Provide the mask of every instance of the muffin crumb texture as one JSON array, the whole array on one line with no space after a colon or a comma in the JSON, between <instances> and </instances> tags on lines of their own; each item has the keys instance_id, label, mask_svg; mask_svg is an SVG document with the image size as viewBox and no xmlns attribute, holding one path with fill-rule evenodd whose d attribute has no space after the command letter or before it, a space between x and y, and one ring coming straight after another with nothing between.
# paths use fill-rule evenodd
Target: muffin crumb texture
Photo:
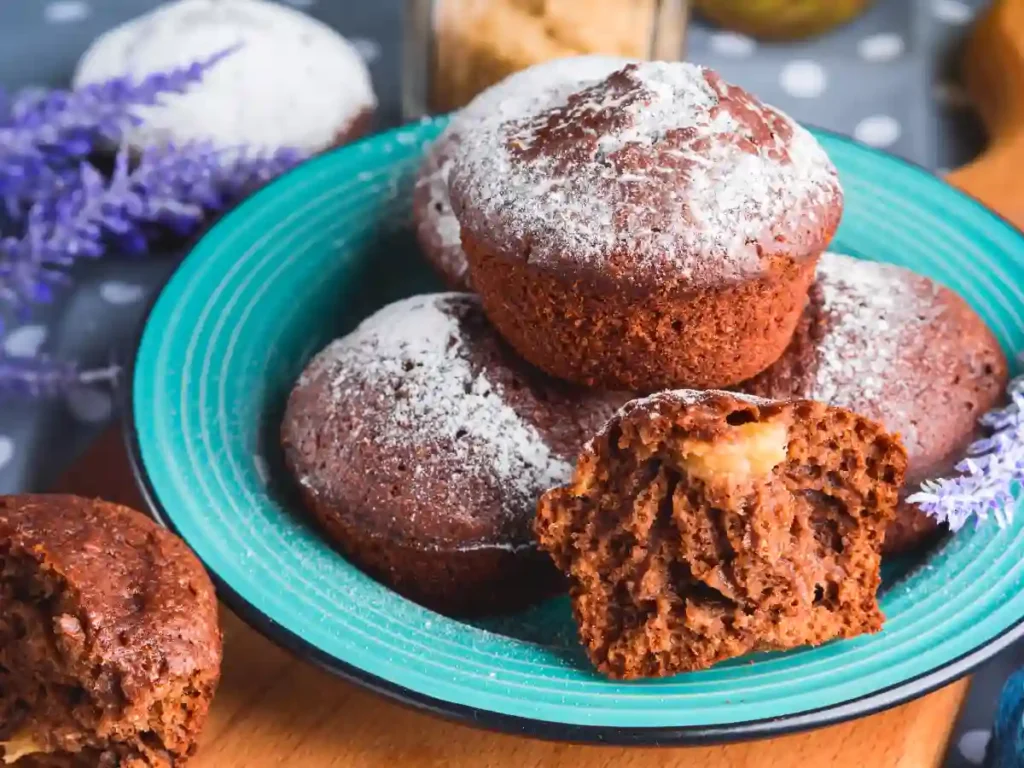
<instances>
[{"instance_id":1,"label":"muffin crumb texture","mask_svg":"<svg viewBox=\"0 0 1024 768\"><path fill-rule=\"evenodd\" d=\"M219 677L221 646L215 595L208 577L184 543L137 512L117 505L70 496L11 496L0 499L0 753L5 763L35 768L97 767L166 768L183 765L193 753Z\"/></svg>"},{"instance_id":2,"label":"muffin crumb texture","mask_svg":"<svg viewBox=\"0 0 1024 768\"><path fill-rule=\"evenodd\" d=\"M878 425L851 412L810 401L781 403L728 393L678 390L631 402L583 449L572 484L546 493L539 505L536 527L539 541L569 578L573 607L583 644L596 667L609 677L626 679L659 676L701 669L748 652L787 649L880 630L884 618L877 603L881 541L895 505L907 462L903 446Z\"/></svg>"}]
</instances>

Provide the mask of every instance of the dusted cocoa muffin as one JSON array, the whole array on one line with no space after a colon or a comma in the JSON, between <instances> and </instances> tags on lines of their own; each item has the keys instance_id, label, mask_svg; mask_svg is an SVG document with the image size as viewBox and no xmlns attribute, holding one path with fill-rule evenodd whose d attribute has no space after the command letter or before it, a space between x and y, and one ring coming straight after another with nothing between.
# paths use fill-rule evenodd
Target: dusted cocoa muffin
<instances>
[{"instance_id":1,"label":"dusted cocoa muffin","mask_svg":"<svg viewBox=\"0 0 1024 768\"><path fill-rule=\"evenodd\" d=\"M182 541L132 509L105 502L61 495L0 496L0 746L4 762L42 768L87 767L164 768L183 765L193 753L219 678L222 645L214 590L202 566Z\"/></svg>"},{"instance_id":2,"label":"dusted cocoa muffin","mask_svg":"<svg viewBox=\"0 0 1024 768\"><path fill-rule=\"evenodd\" d=\"M786 649L880 630L884 618L876 602L882 537L893 513L907 460L901 444L878 425L851 412L811 401L774 402L726 392L675 390L628 403L582 451L572 484L548 492L540 500L536 525L538 540L569 578L573 606L582 641L595 667L610 677L628 679L697 670L752 651Z\"/></svg>"},{"instance_id":3,"label":"dusted cocoa muffin","mask_svg":"<svg viewBox=\"0 0 1024 768\"><path fill-rule=\"evenodd\" d=\"M789 118L703 68L684 63L651 62L631 65L567 97L560 89L543 90L527 107L479 122L453 152L451 194L474 286L492 323L525 358L553 375L580 383L632 390L654 390L673 386L718 387L738 383L774 363L787 344L803 307L818 257L838 225L843 198L833 166L813 137Z\"/></svg>"},{"instance_id":4,"label":"dusted cocoa muffin","mask_svg":"<svg viewBox=\"0 0 1024 768\"><path fill-rule=\"evenodd\" d=\"M624 58L600 56L579 56L554 60L539 64L511 75L481 93L452 119L448 126L428 151L416 182L413 199L413 211L418 241L428 260L449 287L455 290L469 289L468 264L461 245L460 227L450 204L449 183L453 155L459 146L462 135L473 130L481 120L503 114L518 115L544 94L546 89L569 94L604 77L629 62Z\"/></svg>"},{"instance_id":5,"label":"dusted cocoa muffin","mask_svg":"<svg viewBox=\"0 0 1024 768\"><path fill-rule=\"evenodd\" d=\"M1007 362L999 344L982 319L956 293L904 268L826 252L820 260L806 309L785 355L767 370L738 388L753 394L776 399L807 398L849 409L885 425L888 430L901 435L910 463L895 520L889 526L883 550L886 554L906 551L930 539L938 524L905 500L926 479L947 474L963 456L967 445L978 436L978 418L999 402L1008 380Z\"/></svg>"},{"instance_id":6,"label":"dusted cocoa muffin","mask_svg":"<svg viewBox=\"0 0 1024 768\"><path fill-rule=\"evenodd\" d=\"M546 556L539 552L530 528L541 492L570 478L572 461L581 444L628 398L577 389L547 377L517 358L485 320L475 295L437 294L410 298L385 307L362 323L353 333L332 343L310 363L290 396L281 432L286 458L311 512L341 551L374 577L417 602L446 614L498 612L519 608L557 589L561 582Z\"/></svg>"}]
</instances>

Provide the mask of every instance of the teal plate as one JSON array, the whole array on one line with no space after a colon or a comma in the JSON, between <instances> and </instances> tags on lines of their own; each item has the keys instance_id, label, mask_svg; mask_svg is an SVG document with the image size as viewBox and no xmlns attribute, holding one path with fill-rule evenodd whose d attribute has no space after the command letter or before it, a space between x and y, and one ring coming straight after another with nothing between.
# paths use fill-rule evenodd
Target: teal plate
<instances>
[{"instance_id":1,"label":"teal plate","mask_svg":"<svg viewBox=\"0 0 1024 768\"><path fill-rule=\"evenodd\" d=\"M517 616L469 624L445 618L404 599L363 574L327 545L305 519L283 469L276 436L286 395L310 355L381 305L406 295L440 289L417 251L409 225L411 180L425 146L443 125L437 120L399 129L312 160L255 195L215 225L189 254L156 301L143 328L132 375L128 443L152 512L189 542L214 576L225 600L240 614L278 642L336 672L407 703L474 724L552 738L629 743L689 743L747 738L827 724L894 705L956 678L1018 637L1024 628L1024 514L1006 530L989 525L963 530L917 561L888 562L881 601L888 619L881 634L791 652L744 658L706 671L650 682L616 683L595 675L578 648L564 597ZM984 316L1010 356L1024 350L1024 237L991 212L925 171L835 135L817 134L839 169L848 199L836 250L911 267L956 289Z\"/></svg>"}]
</instances>

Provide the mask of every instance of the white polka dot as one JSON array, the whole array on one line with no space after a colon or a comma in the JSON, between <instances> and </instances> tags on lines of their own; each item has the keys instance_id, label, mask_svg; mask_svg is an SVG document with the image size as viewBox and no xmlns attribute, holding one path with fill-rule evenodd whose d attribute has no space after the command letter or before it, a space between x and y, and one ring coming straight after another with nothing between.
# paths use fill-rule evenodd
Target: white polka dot
<instances>
[{"instance_id":1,"label":"white polka dot","mask_svg":"<svg viewBox=\"0 0 1024 768\"><path fill-rule=\"evenodd\" d=\"M784 65L780 75L780 83L783 89L791 96L799 98L814 98L822 94L826 88L827 76L823 67L816 62L808 60L797 60Z\"/></svg>"},{"instance_id":2,"label":"white polka dot","mask_svg":"<svg viewBox=\"0 0 1024 768\"><path fill-rule=\"evenodd\" d=\"M737 58L750 57L756 50L756 42L752 38L742 34L731 32L718 32L711 35L710 43L712 50L719 55Z\"/></svg>"},{"instance_id":3,"label":"white polka dot","mask_svg":"<svg viewBox=\"0 0 1024 768\"><path fill-rule=\"evenodd\" d=\"M381 46L376 41L364 38L353 38L350 41L364 61L369 64L377 60L381 54Z\"/></svg>"},{"instance_id":4,"label":"white polka dot","mask_svg":"<svg viewBox=\"0 0 1024 768\"><path fill-rule=\"evenodd\" d=\"M83 0L60 0L56 2L49 2L44 8L44 19L51 23L69 23L81 21L90 15L90 6Z\"/></svg>"},{"instance_id":5,"label":"white polka dot","mask_svg":"<svg viewBox=\"0 0 1024 768\"><path fill-rule=\"evenodd\" d=\"M14 442L10 437L0 435L0 468L2 468L9 464L15 453L15 446Z\"/></svg>"},{"instance_id":6,"label":"white polka dot","mask_svg":"<svg viewBox=\"0 0 1024 768\"><path fill-rule=\"evenodd\" d=\"M133 303L139 301L145 294L145 290L143 286L119 281L108 281L100 285L99 292L101 297L106 301L110 303L119 305Z\"/></svg>"},{"instance_id":7,"label":"white polka dot","mask_svg":"<svg viewBox=\"0 0 1024 768\"><path fill-rule=\"evenodd\" d=\"M971 730L963 734L958 743L958 749L965 760L974 765L981 765L985 758L986 749L991 737L990 732L983 730Z\"/></svg>"},{"instance_id":8,"label":"white polka dot","mask_svg":"<svg viewBox=\"0 0 1024 768\"><path fill-rule=\"evenodd\" d=\"M961 25L967 24L972 18L973 12L970 6L960 0L932 0L932 11L936 18L945 23Z\"/></svg>"},{"instance_id":9,"label":"white polka dot","mask_svg":"<svg viewBox=\"0 0 1024 768\"><path fill-rule=\"evenodd\" d=\"M3 340L3 350L9 357L33 357L39 352L48 335L47 329L41 325L25 325L12 330Z\"/></svg>"},{"instance_id":10,"label":"white polka dot","mask_svg":"<svg viewBox=\"0 0 1024 768\"><path fill-rule=\"evenodd\" d=\"M893 61L904 54L905 46L904 39L897 33L882 33L863 38L858 45L858 51L860 56L867 61L877 63Z\"/></svg>"},{"instance_id":11,"label":"white polka dot","mask_svg":"<svg viewBox=\"0 0 1024 768\"><path fill-rule=\"evenodd\" d=\"M933 87L933 98L940 104L948 108L955 109L962 109L970 107L972 102L966 89L958 83L950 82L938 82Z\"/></svg>"},{"instance_id":12,"label":"white polka dot","mask_svg":"<svg viewBox=\"0 0 1024 768\"><path fill-rule=\"evenodd\" d=\"M106 421L113 414L113 402L110 394L107 390L90 387L80 387L70 391L65 399L68 409L77 420L87 423L97 423Z\"/></svg>"},{"instance_id":13,"label":"white polka dot","mask_svg":"<svg viewBox=\"0 0 1024 768\"><path fill-rule=\"evenodd\" d=\"M868 145L880 148L889 147L897 141L901 134L901 126L895 118L887 115L875 115L863 119L854 130L854 138Z\"/></svg>"}]
</instances>

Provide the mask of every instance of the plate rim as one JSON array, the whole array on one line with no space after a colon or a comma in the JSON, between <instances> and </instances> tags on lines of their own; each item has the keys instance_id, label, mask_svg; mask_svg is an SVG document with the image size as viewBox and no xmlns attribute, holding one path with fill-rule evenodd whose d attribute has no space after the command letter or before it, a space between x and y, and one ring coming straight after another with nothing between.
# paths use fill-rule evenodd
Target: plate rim
<instances>
[{"instance_id":1,"label":"plate rim","mask_svg":"<svg viewBox=\"0 0 1024 768\"><path fill-rule=\"evenodd\" d=\"M501 713L430 696L385 679L325 651L283 625L253 605L225 581L214 568L196 553L216 588L218 598L249 627L299 659L311 663L340 678L414 710L488 731L532 737L552 741L629 746L703 746L769 738L821 728L874 714L918 698L950 684L1024 636L1024 615L982 644L929 671L850 700L792 714L728 724L648 727L575 724ZM189 543L159 499L145 466L134 409L135 368L141 344L154 309L181 267L207 233L224 218L230 216L234 208L214 220L182 248L183 258L149 299L121 365L124 372L120 389L121 431L131 473L148 513L160 524ZM974 207L1001 222L1024 240L1024 231L969 193L954 186L920 164L857 141L836 131L808 125L814 132L902 164L949 188ZM382 140L409 129L408 124L374 134L324 154L345 153L364 143ZM289 178L291 170L258 190L257 195ZM443 123L447 116L436 116L422 122Z\"/></svg>"}]
</instances>

